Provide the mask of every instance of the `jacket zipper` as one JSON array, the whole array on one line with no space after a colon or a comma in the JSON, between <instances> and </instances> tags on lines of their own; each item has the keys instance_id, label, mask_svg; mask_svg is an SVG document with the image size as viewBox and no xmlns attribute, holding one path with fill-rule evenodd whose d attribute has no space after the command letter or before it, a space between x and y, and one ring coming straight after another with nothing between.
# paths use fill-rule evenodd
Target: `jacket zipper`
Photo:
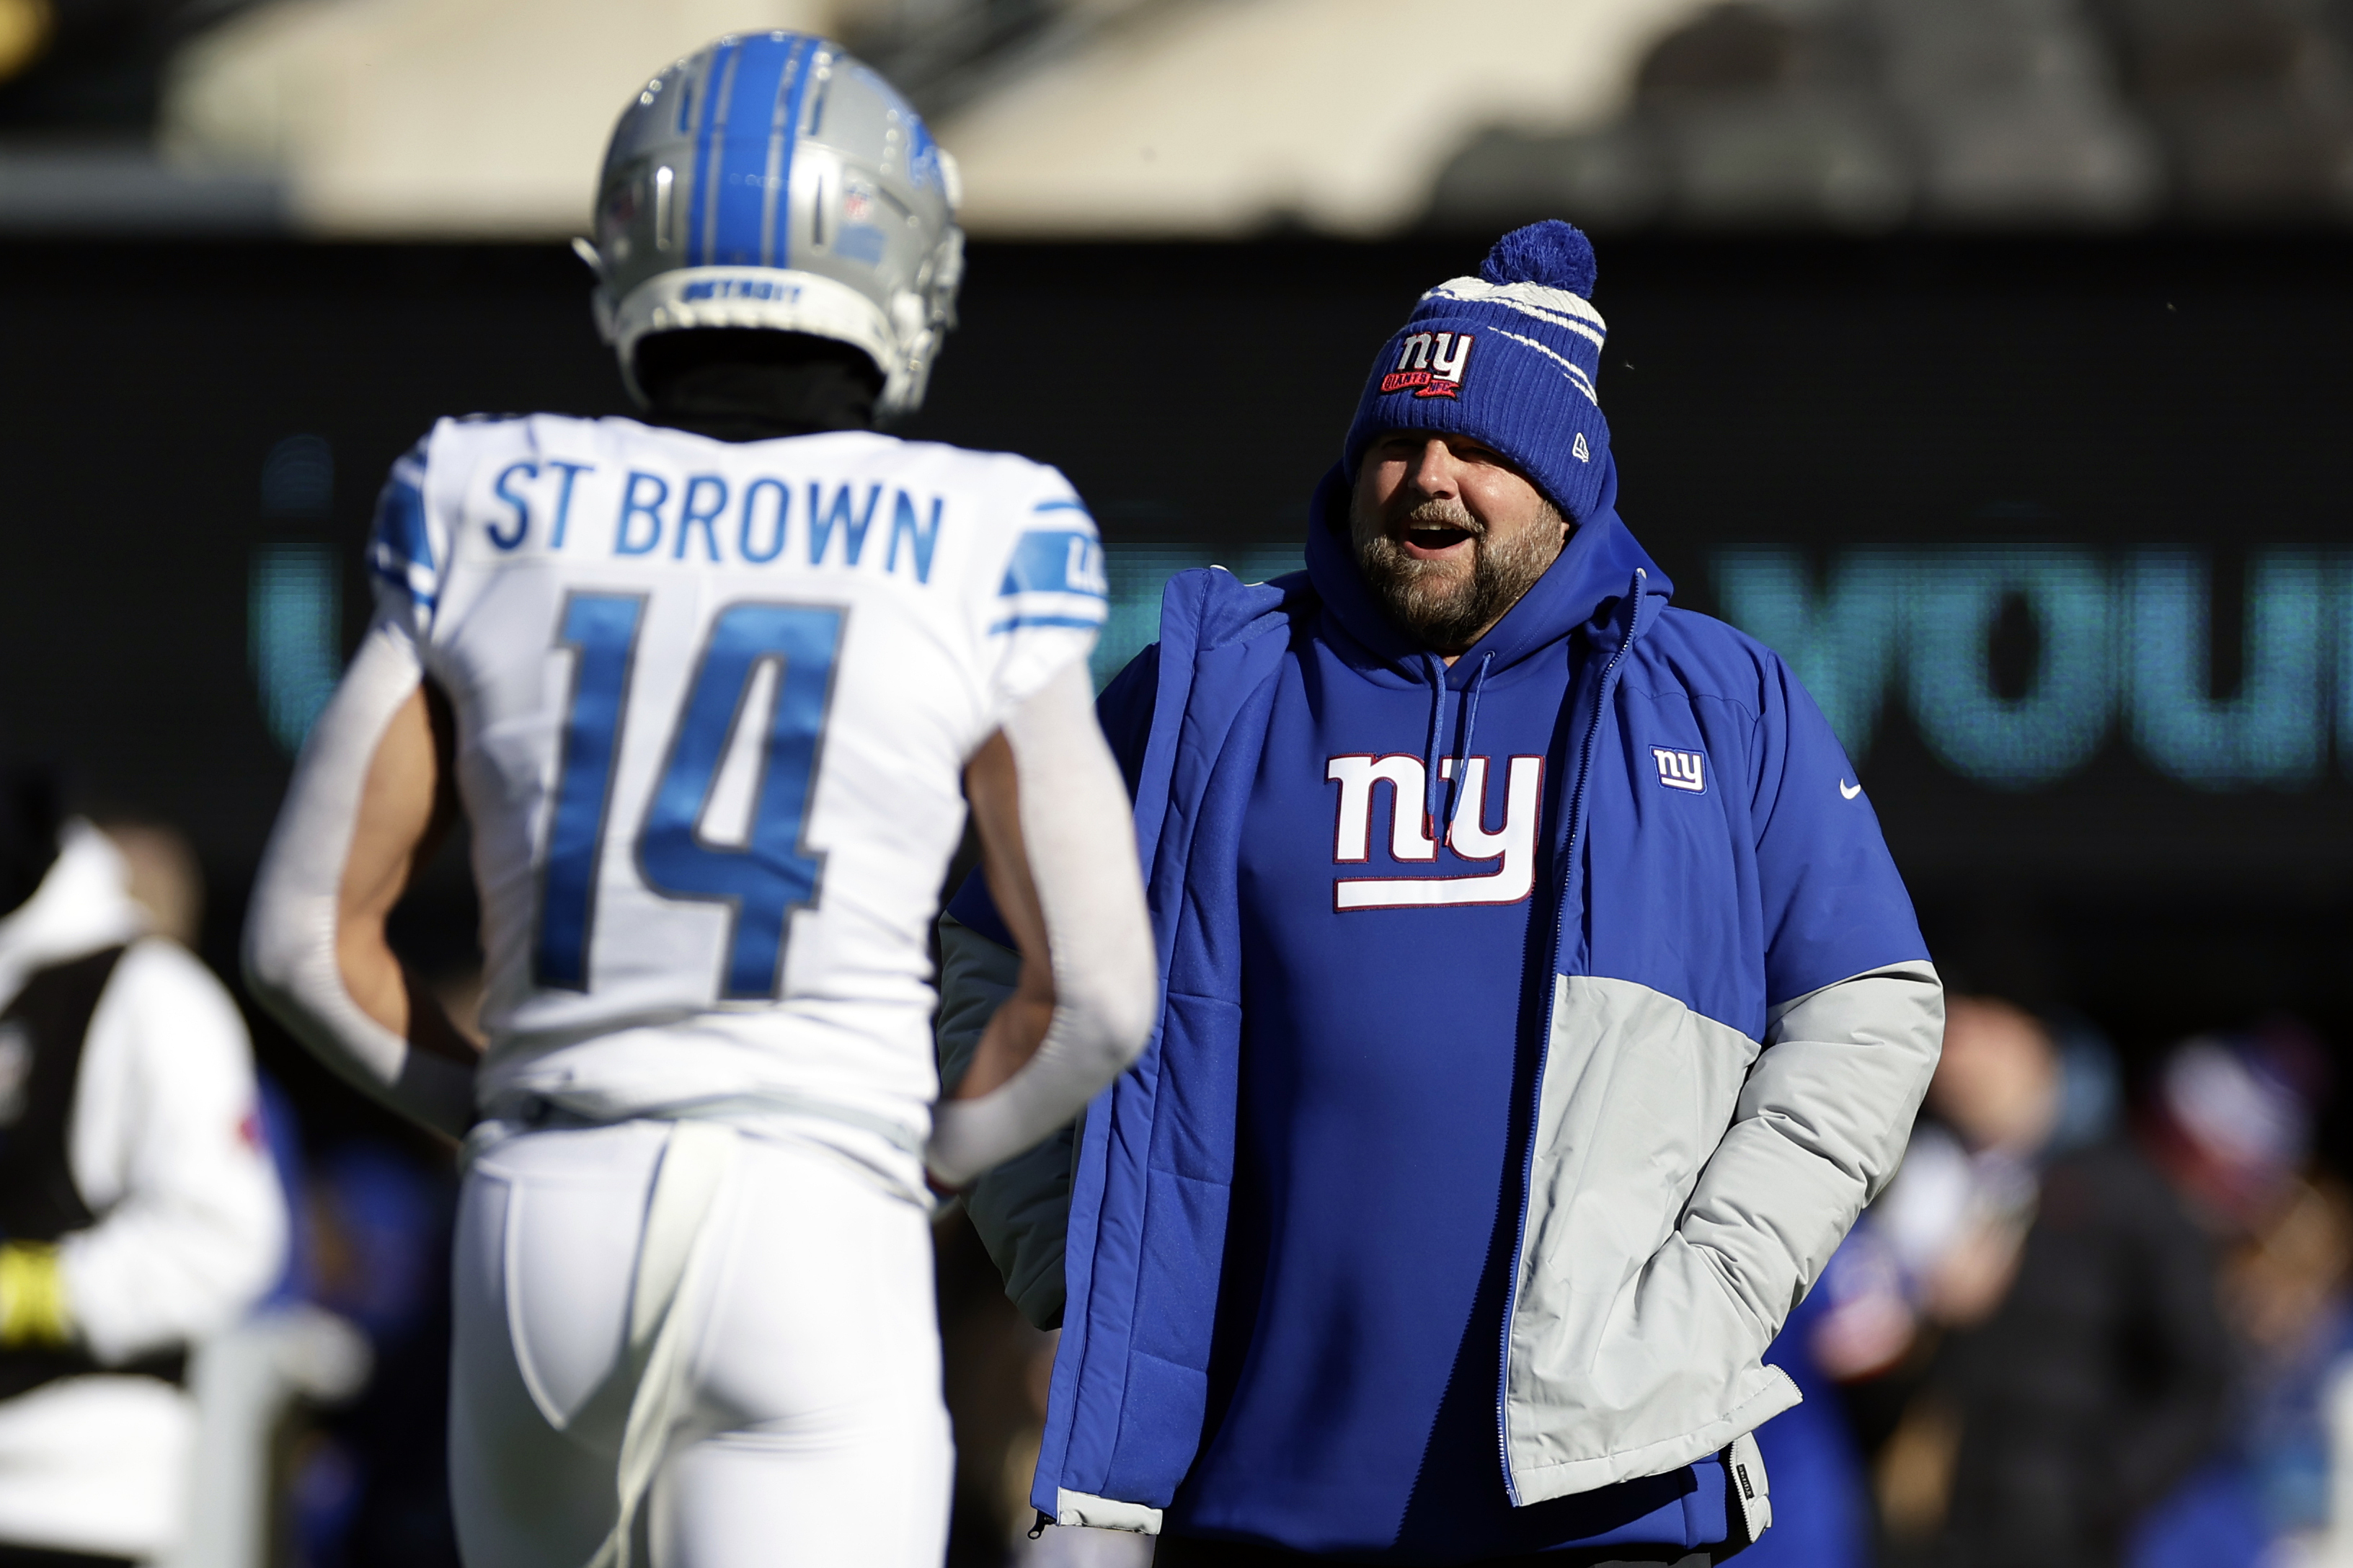
<instances>
[{"instance_id":1,"label":"jacket zipper","mask_svg":"<svg viewBox=\"0 0 2353 1568\"><path fill-rule=\"evenodd\" d=\"M1570 831L1563 863L1549 959L1554 983L1548 987L1535 1080L1530 1128L1523 1162L1522 1193L1511 1256L1511 1273L1501 1331L1496 1409L1500 1463L1509 1504L1516 1508L1522 1502L1509 1456L1508 1402L1509 1347L1517 1300L1521 1259L1531 1198L1537 1127L1559 972L1559 954L1584 825L1584 798L1593 759L1619 671L1639 636L1647 571L1637 567L1630 590L1631 604L1626 635L1602 671L1592 723L1584 738L1569 802Z\"/></svg>"}]
</instances>

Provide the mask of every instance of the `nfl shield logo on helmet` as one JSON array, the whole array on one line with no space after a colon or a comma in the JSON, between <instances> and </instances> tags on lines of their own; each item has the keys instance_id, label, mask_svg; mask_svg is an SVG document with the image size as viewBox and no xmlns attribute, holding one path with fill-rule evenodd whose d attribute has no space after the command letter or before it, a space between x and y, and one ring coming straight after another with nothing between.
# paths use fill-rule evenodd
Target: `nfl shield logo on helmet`
<instances>
[{"instance_id":1,"label":"nfl shield logo on helmet","mask_svg":"<svg viewBox=\"0 0 2353 1568\"><path fill-rule=\"evenodd\" d=\"M1410 333L1404 341L1395 368L1382 378L1380 390L1383 395L1410 390L1417 398L1457 397L1463 380L1467 361L1475 333L1443 331Z\"/></svg>"}]
</instances>

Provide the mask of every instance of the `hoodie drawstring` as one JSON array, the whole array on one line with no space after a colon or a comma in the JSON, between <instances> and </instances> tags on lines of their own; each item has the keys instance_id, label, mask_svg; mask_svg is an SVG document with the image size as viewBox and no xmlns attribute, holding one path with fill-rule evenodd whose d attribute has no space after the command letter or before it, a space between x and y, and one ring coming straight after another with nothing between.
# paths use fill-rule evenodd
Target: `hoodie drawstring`
<instances>
[{"instance_id":1,"label":"hoodie drawstring","mask_svg":"<svg viewBox=\"0 0 2353 1568\"><path fill-rule=\"evenodd\" d=\"M1479 699L1494 655L1491 649L1483 656L1466 689L1462 727L1456 755L1452 790L1447 816L1448 832L1451 837L1453 824L1461 807L1474 739Z\"/></svg>"},{"instance_id":2,"label":"hoodie drawstring","mask_svg":"<svg viewBox=\"0 0 2353 1568\"><path fill-rule=\"evenodd\" d=\"M1446 667L1438 654L1423 653L1424 666L1431 683L1432 703L1424 755L1425 781L1425 817L1433 838L1441 845L1449 825L1440 806L1441 779L1440 763L1444 728L1444 706Z\"/></svg>"},{"instance_id":3,"label":"hoodie drawstring","mask_svg":"<svg viewBox=\"0 0 2353 1568\"><path fill-rule=\"evenodd\" d=\"M1463 721L1458 742L1449 753L1443 746L1444 729L1445 665L1436 655L1424 655L1432 681L1432 709L1425 751L1425 808L1436 846L1444 847L1462 804L1474 736L1479 699L1494 657L1493 649L1483 654L1465 691ZM1454 764L1451 780L1446 781L1441 808L1441 752L1446 752Z\"/></svg>"}]
</instances>

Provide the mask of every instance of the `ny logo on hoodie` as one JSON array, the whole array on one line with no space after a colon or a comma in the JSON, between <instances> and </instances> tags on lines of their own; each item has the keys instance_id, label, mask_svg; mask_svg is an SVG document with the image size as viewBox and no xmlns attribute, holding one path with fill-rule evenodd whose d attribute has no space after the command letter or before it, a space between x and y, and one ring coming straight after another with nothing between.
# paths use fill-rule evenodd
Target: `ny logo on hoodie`
<instances>
[{"instance_id":1,"label":"ny logo on hoodie","mask_svg":"<svg viewBox=\"0 0 2353 1568\"><path fill-rule=\"evenodd\" d=\"M1459 791L1445 839L1453 855L1464 860L1499 862L1492 872L1473 875L1335 879L1335 910L1514 903L1529 897L1535 879L1536 832L1542 800L1543 757L1525 754L1508 759L1502 827L1492 833L1485 827L1489 757L1470 757ZM1375 784L1391 785L1389 855L1396 862L1435 862L1439 852L1427 804L1428 779L1423 760L1409 753L1377 755L1356 754L1329 758L1326 781L1339 784L1335 861L1361 864L1370 858ZM1441 759L1440 779L1452 781L1457 761Z\"/></svg>"}]
</instances>

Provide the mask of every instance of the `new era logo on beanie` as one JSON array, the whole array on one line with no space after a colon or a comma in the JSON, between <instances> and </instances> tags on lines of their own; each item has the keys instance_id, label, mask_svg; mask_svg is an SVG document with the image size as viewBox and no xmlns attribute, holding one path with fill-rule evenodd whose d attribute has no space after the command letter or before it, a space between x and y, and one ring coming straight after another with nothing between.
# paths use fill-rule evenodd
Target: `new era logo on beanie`
<instances>
[{"instance_id":1,"label":"new era logo on beanie","mask_svg":"<svg viewBox=\"0 0 2353 1568\"><path fill-rule=\"evenodd\" d=\"M1428 291L1377 358L1346 438L1343 458L1352 477L1374 438L1401 429L1470 436L1505 455L1571 517L1582 520L1599 501L1609 435L1595 387L1607 326L1588 301L1597 272L1592 246L1575 226L1554 219L1513 231L1495 243L1475 278L1455 278Z\"/></svg>"}]
</instances>

